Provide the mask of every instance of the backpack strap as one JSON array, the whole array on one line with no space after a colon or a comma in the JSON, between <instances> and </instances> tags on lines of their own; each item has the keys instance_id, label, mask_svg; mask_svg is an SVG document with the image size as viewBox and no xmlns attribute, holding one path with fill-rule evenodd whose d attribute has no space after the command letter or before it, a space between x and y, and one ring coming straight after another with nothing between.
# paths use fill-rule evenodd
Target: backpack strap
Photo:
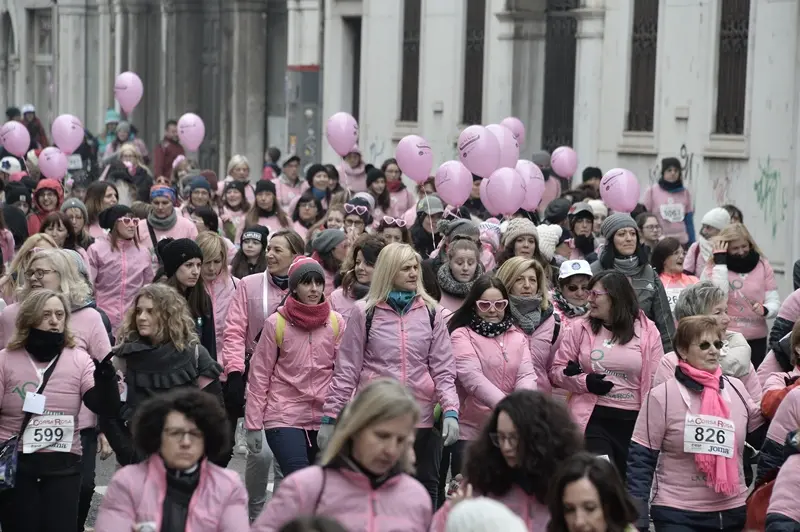
<instances>
[{"instance_id":1,"label":"backpack strap","mask_svg":"<svg viewBox=\"0 0 800 532\"><path fill-rule=\"evenodd\" d=\"M275 339L279 350L282 346L286 325L286 321L283 315L279 313L276 313Z\"/></svg>"},{"instance_id":2,"label":"backpack strap","mask_svg":"<svg viewBox=\"0 0 800 532\"><path fill-rule=\"evenodd\" d=\"M560 316L554 312L553 314L554 322L554 329L552 338L551 342L551 346L556 343L560 332Z\"/></svg>"},{"instance_id":3,"label":"backpack strap","mask_svg":"<svg viewBox=\"0 0 800 532\"><path fill-rule=\"evenodd\" d=\"M368 341L374 315L374 307L366 311L365 320L365 344L367 340ZM429 320L431 331L433 331L436 314L436 308L432 309L426 305L428 312L429 316Z\"/></svg>"},{"instance_id":4,"label":"backpack strap","mask_svg":"<svg viewBox=\"0 0 800 532\"><path fill-rule=\"evenodd\" d=\"M340 329L338 319L335 312L332 309L329 315L330 323L333 331L334 341L338 337Z\"/></svg>"},{"instance_id":5,"label":"backpack strap","mask_svg":"<svg viewBox=\"0 0 800 532\"><path fill-rule=\"evenodd\" d=\"M148 220L146 221L150 238L153 248L155 254L158 260L158 263L161 265L162 261L157 245L158 241L153 227Z\"/></svg>"}]
</instances>

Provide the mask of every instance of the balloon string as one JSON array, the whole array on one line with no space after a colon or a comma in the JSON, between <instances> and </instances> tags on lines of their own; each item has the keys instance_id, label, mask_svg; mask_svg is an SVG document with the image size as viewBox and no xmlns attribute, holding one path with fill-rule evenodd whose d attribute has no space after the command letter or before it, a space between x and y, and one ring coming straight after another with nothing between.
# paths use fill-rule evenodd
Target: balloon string
<instances>
[{"instance_id":1,"label":"balloon string","mask_svg":"<svg viewBox=\"0 0 800 532\"><path fill-rule=\"evenodd\" d=\"M433 224L432 216L430 208L430 200L427 191L423 186L423 192L425 196L425 200L427 212L431 226L431 236L434 250L437 246L435 239L435 228Z\"/></svg>"}]
</instances>

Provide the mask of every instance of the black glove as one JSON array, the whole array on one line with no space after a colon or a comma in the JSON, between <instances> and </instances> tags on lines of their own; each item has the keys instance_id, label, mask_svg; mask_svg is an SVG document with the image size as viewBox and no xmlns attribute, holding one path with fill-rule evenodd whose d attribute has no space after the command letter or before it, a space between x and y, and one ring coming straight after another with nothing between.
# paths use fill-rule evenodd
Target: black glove
<instances>
[{"instance_id":1,"label":"black glove","mask_svg":"<svg viewBox=\"0 0 800 532\"><path fill-rule=\"evenodd\" d=\"M591 255L594 251L594 240L593 236L580 235L576 235L573 240L576 248L584 255Z\"/></svg>"},{"instance_id":2,"label":"black glove","mask_svg":"<svg viewBox=\"0 0 800 532\"><path fill-rule=\"evenodd\" d=\"M105 383L113 382L116 386L117 380L117 372L111 361L113 357L113 353L109 353L101 362L96 359L92 359L95 365L95 369L93 374L96 385L99 381Z\"/></svg>"},{"instance_id":3,"label":"black glove","mask_svg":"<svg viewBox=\"0 0 800 532\"><path fill-rule=\"evenodd\" d=\"M84 404L92 411L99 415L109 417L114 417L118 416L121 409L121 404L116 370L111 362L113 356L113 352L100 362L93 358L95 369L93 373L94 379L94 387L86 392L83 397Z\"/></svg>"},{"instance_id":4,"label":"black glove","mask_svg":"<svg viewBox=\"0 0 800 532\"><path fill-rule=\"evenodd\" d=\"M591 373L587 375L586 380L587 389L592 393L599 396L605 395L612 389L614 385L612 382L604 380L606 376L605 374Z\"/></svg>"},{"instance_id":5,"label":"black glove","mask_svg":"<svg viewBox=\"0 0 800 532\"><path fill-rule=\"evenodd\" d=\"M581 367L577 362L573 361L569 361L566 367L563 371L564 375L569 377L578 375L584 372Z\"/></svg>"},{"instance_id":6,"label":"black glove","mask_svg":"<svg viewBox=\"0 0 800 532\"><path fill-rule=\"evenodd\" d=\"M792 377L784 377L786 387L793 386L791 385L795 384L800 377L799 376L796 376Z\"/></svg>"},{"instance_id":7,"label":"black glove","mask_svg":"<svg viewBox=\"0 0 800 532\"><path fill-rule=\"evenodd\" d=\"M714 264L717 265L726 265L727 263L727 252L722 251L724 252L714 252L713 254Z\"/></svg>"},{"instance_id":8,"label":"black glove","mask_svg":"<svg viewBox=\"0 0 800 532\"><path fill-rule=\"evenodd\" d=\"M224 400L228 408L235 408L240 409L244 407L245 399L245 385L243 377L240 372L233 372L228 374L224 389Z\"/></svg>"}]
</instances>

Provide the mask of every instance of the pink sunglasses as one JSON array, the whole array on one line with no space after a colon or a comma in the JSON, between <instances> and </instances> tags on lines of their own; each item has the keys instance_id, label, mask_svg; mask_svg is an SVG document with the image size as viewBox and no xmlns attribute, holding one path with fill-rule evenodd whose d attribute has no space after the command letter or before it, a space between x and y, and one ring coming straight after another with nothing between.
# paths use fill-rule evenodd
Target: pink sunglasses
<instances>
[{"instance_id":1,"label":"pink sunglasses","mask_svg":"<svg viewBox=\"0 0 800 532\"><path fill-rule=\"evenodd\" d=\"M404 219L394 218L390 216L383 216L383 220L386 225L395 225L400 228L406 227L407 223Z\"/></svg>"},{"instance_id":2,"label":"pink sunglasses","mask_svg":"<svg viewBox=\"0 0 800 532\"><path fill-rule=\"evenodd\" d=\"M493 309L499 312L503 312L508 305L508 299L502 299L500 300L477 300L476 305L479 311L484 312L488 312Z\"/></svg>"},{"instance_id":3,"label":"pink sunglasses","mask_svg":"<svg viewBox=\"0 0 800 532\"><path fill-rule=\"evenodd\" d=\"M351 214L355 213L360 216L364 215L368 212L368 208L365 206L361 206L353 205L348 203L344 205L345 210L347 214Z\"/></svg>"}]
</instances>

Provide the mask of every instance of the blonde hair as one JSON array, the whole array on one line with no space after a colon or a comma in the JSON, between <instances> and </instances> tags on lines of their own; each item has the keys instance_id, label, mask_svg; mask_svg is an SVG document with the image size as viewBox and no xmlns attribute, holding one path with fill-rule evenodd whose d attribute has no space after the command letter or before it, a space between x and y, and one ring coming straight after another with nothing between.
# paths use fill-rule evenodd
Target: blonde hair
<instances>
[{"instance_id":1,"label":"blonde hair","mask_svg":"<svg viewBox=\"0 0 800 532\"><path fill-rule=\"evenodd\" d=\"M123 155L128 154L132 154L135 158L135 164L150 173L148 169L144 167L144 163L143 159L136 146L131 142L125 142L119 149L118 157L121 161Z\"/></svg>"},{"instance_id":2,"label":"blonde hair","mask_svg":"<svg viewBox=\"0 0 800 532\"><path fill-rule=\"evenodd\" d=\"M91 299L92 289L84 277L80 273L74 260L65 251L58 249L44 249L32 254L28 263L28 267L38 260L47 261L55 272L59 275L60 283L59 291L69 303L71 309L82 306ZM18 300L22 301L26 299L33 289L27 284L18 289Z\"/></svg>"},{"instance_id":3,"label":"blonde hair","mask_svg":"<svg viewBox=\"0 0 800 532\"><path fill-rule=\"evenodd\" d=\"M199 343L197 332L186 299L173 288L163 283L158 283L145 286L138 291L132 304L125 314L119 335L123 342L139 340L139 336L136 321L137 308L140 298L147 297L153 301L154 313L156 317L155 331L151 338L152 344L163 344L171 342L180 352L191 345Z\"/></svg>"},{"instance_id":4,"label":"blonde hair","mask_svg":"<svg viewBox=\"0 0 800 532\"><path fill-rule=\"evenodd\" d=\"M46 244L51 249L59 249L53 238L45 233L36 233L27 238L19 250L15 255L10 265L7 273L10 279L11 284L10 286L12 293L24 284L24 271L27 269L30 259L36 248L43 248L42 243Z\"/></svg>"},{"instance_id":5,"label":"blonde hair","mask_svg":"<svg viewBox=\"0 0 800 532\"><path fill-rule=\"evenodd\" d=\"M238 154L234 154L229 161L226 172L227 175L230 176L233 169L238 166L242 165L247 166L248 170L252 170L248 160L244 155Z\"/></svg>"},{"instance_id":6,"label":"blonde hair","mask_svg":"<svg viewBox=\"0 0 800 532\"><path fill-rule=\"evenodd\" d=\"M41 323L45 305L51 298L57 298L62 303L65 313L64 333L66 347L75 347L75 339L68 327L70 316L70 306L64 295L45 289L38 289L32 291L19 305L19 310L15 322L15 329L10 341L6 346L7 350L24 349L28 338L30 329L35 328Z\"/></svg>"},{"instance_id":7,"label":"blonde hair","mask_svg":"<svg viewBox=\"0 0 800 532\"><path fill-rule=\"evenodd\" d=\"M202 252L203 256L203 261L209 261L221 256L223 267L223 271L227 271L228 258L227 247L222 237L219 235L210 231L203 231L197 236L196 241Z\"/></svg>"},{"instance_id":8,"label":"blonde hair","mask_svg":"<svg viewBox=\"0 0 800 532\"><path fill-rule=\"evenodd\" d=\"M352 444L352 440L362 431L375 424L390 421L406 415L411 415L413 420L412 427L417 425L420 415L419 406L407 388L395 380L387 378L381 378L372 381L357 394L350 404L345 407L339 416L335 430L327 446L323 451L320 463L323 467L342 454L349 454ZM411 474L413 470L407 453L403 453L398 463L403 471ZM413 439L413 428L411 436ZM409 443L414 440L410 438Z\"/></svg>"},{"instance_id":9,"label":"blonde hair","mask_svg":"<svg viewBox=\"0 0 800 532\"><path fill-rule=\"evenodd\" d=\"M394 279L406 262L414 260L420 268L417 278L416 294L422 298L431 311L436 308L437 302L426 291L423 284L423 277L421 267L421 258L418 254L410 245L402 243L393 243L386 246L380 253L375 265L369 291L366 297L366 311L372 310L379 302L386 301L390 292L394 289Z\"/></svg>"},{"instance_id":10,"label":"blonde hair","mask_svg":"<svg viewBox=\"0 0 800 532\"><path fill-rule=\"evenodd\" d=\"M747 241L753 250L763 257L763 253L757 245L744 224L740 223L731 223L724 228L715 238L718 242L725 242L729 243L736 240L741 239Z\"/></svg>"},{"instance_id":11,"label":"blonde hair","mask_svg":"<svg viewBox=\"0 0 800 532\"><path fill-rule=\"evenodd\" d=\"M512 257L503 263L495 275L505 286L508 291L511 292L512 286L521 275L529 269L534 269L537 280L537 293L542 298L540 310L546 310L550 305L548 289L548 280L544 270L540 263L534 259L530 259L522 257Z\"/></svg>"}]
</instances>

